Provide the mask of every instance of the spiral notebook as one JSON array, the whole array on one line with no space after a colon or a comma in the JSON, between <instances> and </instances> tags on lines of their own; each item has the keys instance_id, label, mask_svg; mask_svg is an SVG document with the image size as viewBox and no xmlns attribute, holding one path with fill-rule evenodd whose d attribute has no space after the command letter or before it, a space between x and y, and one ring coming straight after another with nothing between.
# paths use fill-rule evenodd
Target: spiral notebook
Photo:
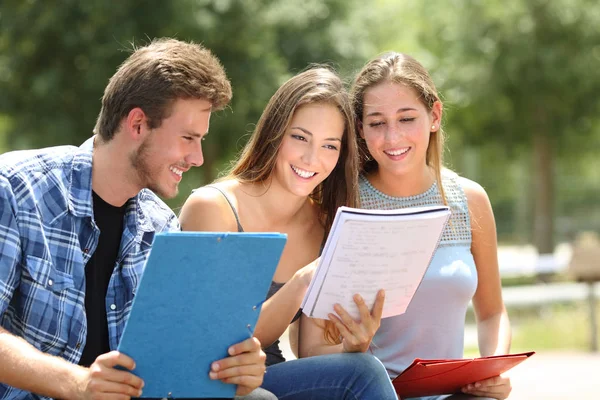
<instances>
[{"instance_id":1,"label":"spiral notebook","mask_svg":"<svg viewBox=\"0 0 600 400\"><path fill-rule=\"evenodd\" d=\"M333 305L339 303L353 318L359 318L358 309L353 300L354 294L360 294L371 309L378 291L383 288L386 293L382 317L384 318L404 313L422 280L440 240L444 228L450 215L450 209L445 206L429 206L391 210L372 210L340 207L337 212L323 251L320 262L302 304L303 312L310 317L328 319L328 313L334 313Z\"/></svg>"},{"instance_id":2,"label":"spiral notebook","mask_svg":"<svg viewBox=\"0 0 600 400\"><path fill-rule=\"evenodd\" d=\"M208 376L211 362L227 357L227 347L251 337L263 302L286 241L286 235L275 233L219 233L180 232L157 234L132 306L131 312L119 345L118 350L132 357L137 364L133 373L144 379L143 398L233 398L237 386L212 380Z\"/></svg>"}]
</instances>

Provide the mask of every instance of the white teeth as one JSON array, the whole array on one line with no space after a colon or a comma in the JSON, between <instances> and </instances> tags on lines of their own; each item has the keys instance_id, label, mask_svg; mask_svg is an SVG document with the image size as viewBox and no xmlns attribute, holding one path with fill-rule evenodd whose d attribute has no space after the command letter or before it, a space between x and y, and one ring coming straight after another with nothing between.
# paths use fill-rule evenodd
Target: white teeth
<instances>
[{"instance_id":1,"label":"white teeth","mask_svg":"<svg viewBox=\"0 0 600 400\"><path fill-rule=\"evenodd\" d=\"M385 151L386 154L393 156L398 156L406 153L410 148L406 148L404 149L397 150L391 151Z\"/></svg>"},{"instance_id":2,"label":"white teeth","mask_svg":"<svg viewBox=\"0 0 600 400\"><path fill-rule=\"evenodd\" d=\"M292 166L292 170L293 169L295 173L304 178L309 178L315 175L316 173L314 172L306 171L298 168L294 166Z\"/></svg>"},{"instance_id":3,"label":"white teeth","mask_svg":"<svg viewBox=\"0 0 600 400\"><path fill-rule=\"evenodd\" d=\"M170 167L170 170L174 173L180 176L182 176L182 175L184 171L181 170L174 167Z\"/></svg>"}]
</instances>

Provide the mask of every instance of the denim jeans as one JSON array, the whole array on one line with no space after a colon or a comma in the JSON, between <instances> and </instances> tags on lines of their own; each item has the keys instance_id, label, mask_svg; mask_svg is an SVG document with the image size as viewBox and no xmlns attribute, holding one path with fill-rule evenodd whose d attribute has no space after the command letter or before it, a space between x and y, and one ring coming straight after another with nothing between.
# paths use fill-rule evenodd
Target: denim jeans
<instances>
[{"instance_id":1,"label":"denim jeans","mask_svg":"<svg viewBox=\"0 0 600 400\"><path fill-rule=\"evenodd\" d=\"M318 356L283 362L268 367L262 387L276 395L279 400L385 400L389 399L398 400L386 370L380 361L371 355L360 353L352 353L350 354L337 354Z\"/></svg>"},{"instance_id":2,"label":"denim jeans","mask_svg":"<svg viewBox=\"0 0 600 400\"><path fill-rule=\"evenodd\" d=\"M258 388L249 394L245 396L236 396L234 400L277 400L276 396L275 396L271 393L261 388Z\"/></svg>"}]
</instances>

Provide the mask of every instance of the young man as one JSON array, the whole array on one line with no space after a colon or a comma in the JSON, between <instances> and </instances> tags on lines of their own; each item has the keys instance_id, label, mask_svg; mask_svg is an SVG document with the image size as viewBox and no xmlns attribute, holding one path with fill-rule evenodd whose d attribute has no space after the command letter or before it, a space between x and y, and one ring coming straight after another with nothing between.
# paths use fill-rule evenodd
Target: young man
<instances>
[{"instance_id":1,"label":"young man","mask_svg":"<svg viewBox=\"0 0 600 400\"><path fill-rule=\"evenodd\" d=\"M200 45L165 38L138 49L122 64L107 86L93 137L78 148L70 146L6 153L0 159L0 399L28 399L40 396L68 399L111 398L123 399L141 396L143 381L128 371L134 368L134 360L116 351L155 233L179 229L175 215L157 196L174 197L184 172L203 163L201 141L207 133L211 111L223 109L232 97L230 84L217 58ZM237 395L246 395L262 384L265 356L257 339L253 338L232 346L230 357L213 363L210 377L239 385ZM251 398L274 398L267 394L254 391Z\"/></svg>"}]
</instances>

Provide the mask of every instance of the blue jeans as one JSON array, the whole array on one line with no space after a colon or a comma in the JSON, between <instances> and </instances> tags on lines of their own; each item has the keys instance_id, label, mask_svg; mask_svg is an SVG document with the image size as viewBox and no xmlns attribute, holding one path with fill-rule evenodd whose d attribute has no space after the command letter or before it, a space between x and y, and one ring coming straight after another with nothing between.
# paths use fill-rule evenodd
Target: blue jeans
<instances>
[{"instance_id":1,"label":"blue jeans","mask_svg":"<svg viewBox=\"0 0 600 400\"><path fill-rule=\"evenodd\" d=\"M397 396L385 369L379 360L373 356L361 353L353 353L349 354L337 354L318 356L283 362L268 367L262 387L276 395L279 400L385 400L390 399L397 400Z\"/></svg>"}]
</instances>

